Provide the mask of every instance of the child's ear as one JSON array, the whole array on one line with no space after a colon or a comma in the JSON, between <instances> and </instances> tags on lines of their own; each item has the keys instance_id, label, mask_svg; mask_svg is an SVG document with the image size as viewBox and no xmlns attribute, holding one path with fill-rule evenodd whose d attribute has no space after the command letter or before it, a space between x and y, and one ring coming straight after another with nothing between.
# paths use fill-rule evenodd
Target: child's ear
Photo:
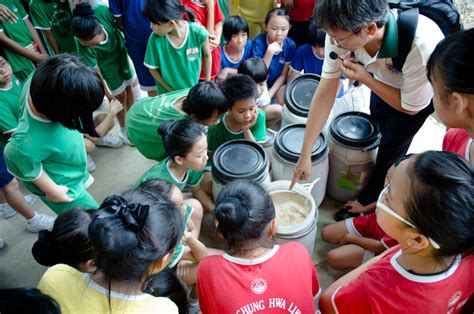
<instances>
[{"instance_id":1,"label":"child's ear","mask_svg":"<svg viewBox=\"0 0 474 314\"><path fill-rule=\"evenodd\" d=\"M410 235L406 241L409 247L414 250L416 251L420 251L425 249L430 246L430 243L427 237L420 233L412 233L414 234Z\"/></svg>"},{"instance_id":2,"label":"child's ear","mask_svg":"<svg viewBox=\"0 0 474 314\"><path fill-rule=\"evenodd\" d=\"M276 235L277 225L277 219L275 218L270 222L269 235L269 236L274 237Z\"/></svg>"},{"instance_id":3,"label":"child's ear","mask_svg":"<svg viewBox=\"0 0 474 314\"><path fill-rule=\"evenodd\" d=\"M77 268L80 272L87 273L91 273L95 272L97 268L96 267L94 262L93 259L91 259L84 262L79 263Z\"/></svg>"},{"instance_id":4,"label":"child's ear","mask_svg":"<svg viewBox=\"0 0 474 314\"><path fill-rule=\"evenodd\" d=\"M183 164L184 160L184 158L180 156L175 156L173 159L176 164L181 165Z\"/></svg>"},{"instance_id":5,"label":"child's ear","mask_svg":"<svg viewBox=\"0 0 474 314\"><path fill-rule=\"evenodd\" d=\"M454 107L456 115L462 115L469 107L469 100L467 95L461 93L455 92L450 95L449 96L449 105Z\"/></svg>"},{"instance_id":6,"label":"child's ear","mask_svg":"<svg viewBox=\"0 0 474 314\"><path fill-rule=\"evenodd\" d=\"M267 31L267 25L264 23L262 23L262 27L265 31L266 33Z\"/></svg>"}]
</instances>

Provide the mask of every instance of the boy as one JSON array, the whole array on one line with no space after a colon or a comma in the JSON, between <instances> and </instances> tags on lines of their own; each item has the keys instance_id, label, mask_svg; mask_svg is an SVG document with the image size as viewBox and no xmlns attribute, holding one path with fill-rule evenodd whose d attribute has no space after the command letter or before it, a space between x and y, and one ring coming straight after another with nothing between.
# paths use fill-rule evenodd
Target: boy
<instances>
[{"instance_id":1,"label":"boy","mask_svg":"<svg viewBox=\"0 0 474 314\"><path fill-rule=\"evenodd\" d=\"M256 101L257 95L257 86L254 80L250 76L238 74L227 78L220 86L224 95L227 99L229 106L227 113L222 117L220 123L208 129L208 150L211 154L222 144L228 141L236 139L247 139L256 142L264 142L266 138L265 113L257 107Z\"/></svg>"}]
</instances>

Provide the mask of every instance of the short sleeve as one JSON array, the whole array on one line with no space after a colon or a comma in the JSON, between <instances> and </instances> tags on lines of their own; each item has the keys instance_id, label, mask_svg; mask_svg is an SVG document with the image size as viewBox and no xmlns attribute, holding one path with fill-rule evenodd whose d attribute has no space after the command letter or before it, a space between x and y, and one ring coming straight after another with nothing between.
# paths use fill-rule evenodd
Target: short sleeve
<instances>
[{"instance_id":1,"label":"short sleeve","mask_svg":"<svg viewBox=\"0 0 474 314\"><path fill-rule=\"evenodd\" d=\"M342 74L339 68L339 59L334 60L330 58L329 53L333 52L337 53L339 56L343 56L349 51L345 49L332 44L330 38L330 36L326 36L325 43L325 56L323 64L322 73L320 77L330 79L335 78L339 78Z\"/></svg>"},{"instance_id":2,"label":"short sleeve","mask_svg":"<svg viewBox=\"0 0 474 314\"><path fill-rule=\"evenodd\" d=\"M204 172L200 171L189 170L189 178L187 182L188 185L192 187L197 186L201 181L203 177L203 173Z\"/></svg>"},{"instance_id":3,"label":"short sleeve","mask_svg":"<svg viewBox=\"0 0 474 314\"><path fill-rule=\"evenodd\" d=\"M331 298L331 302L334 309L336 313L352 313L356 314L363 313L372 313L369 301L369 297L364 285L361 279L358 278L353 281L343 286L337 288Z\"/></svg>"},{"instance_id":4,"label":"short sleeve","mask_svg":"<svg viewBox=\"0 0 474 314\"><path fill-rule=\"evenodd\" d=\"M264 142L266 139L266 120L264 111L260 109L258 109L258 114L256 124L251 128L252 134L257 142Z\"/></svg>"},{"instance_id":5,"label":"short sleeve","mask_svg":"<svg viewBox=\"0 0 474 314\"><path fill-rule=\"evenodd\" d=\"M209 35L208 31L202 26L200 24L196 23L194 23L194 27L193 28L195 31L197 43L201 46L202 46L207 39Z\"/></svg>"},{"instance_id":6,"label":"short sleeve","mask_svg":"<svg viewBox=\"0 0 474 314\"><path fill-rule=\"evenodd\" d=\"M10 143L5 146L4 155L8 170L16 177L24 181L33 181L39 178L42 172L42 167L41 160L32 157L24 154L15 146Z\"/></svg>"},{"instance_id":7,"label":"short sleeve","mask_svg":"<svg viewBox=\"0 0 474 314\"><path fill-rule=\"evenodd\" d=\"M97 57L95 50L84 46L80 44L77 38L75 38L78 55L78 56L82 57L82 58L87 65L94 68L98 66Z\"/></svg>"},{"instance_id":8,"label":"short sleeve","mask_svg":"<svg viewBox=\"0 0 474 314\"><path fill-rule=\"evenodd\" d=\"M50 30L51 28L51 20L47 13L45 9L45 7L47 4L40 1L34 1L30 2L30 11L32 23L36 29L45 30Z\"/></svg>"},{"instance_id":9,"label":"short sleeve","mask_svg":"<svg viewBox=\"0 0 474 314\"><path fill-rule=\"evenodd\" d=\"M266 52L267 46L262 39L262 37L265 41L266 37L266 33L264 33L259 35L254 39L254 40L252 44L252 56L255 57L259 58L263 58Z\"/></svg>"},{"instance_id":10,"label":"short sleeve","mask_svg":"<svg viewBox=\"0 0 474 314\"><path fill-rule=\"evenodd\" d=\"M302 46L297 49L297 50L294 57L293 58L290 65L290 68L296 72L300 72L303 70L304 66L304 53L303 46Z\"/></svg>"},{"instance_id":11,"label":"short sleeve","mask_svg":"<svg viewBox=\"0 0 474 314\"><path fill-rule=\"evenodd\" d=\"M119 17L123 15L125 10L124 9L123 1L121 0L109 0L109 7L110 11L115 17Z\"/></svg>"},{"instance_id":12,"label":"short sleeve","mask_svg":"<svg viewBox=\"0 0 474 314\"><path fill-rule=\"evenodd\" d=\"M287 51L285 57L285 61L286 63L290 63L294 57L296 52L296 45L294 41L290 38L287 38L286 45L287 43L287 48L286 46Z\"/></svg>"},{"instance_id":13,"label":"short sleeve","mask_svg":"<svg viewBox=\"0 0 474 314\"><path fill-rule=\"evenodd\" d=\"M144 65L148 68L153 69L157 69L160 67L159 64L159 57L158 59L159 52L157 48L157 40L159 40L156 35L152 33L149 38L148 42L144 59Z\"/></svg>"},{"instance_id":14,"label":"short sleeve","mask_svg":"<svg viewBox=\"0 0 474 314\"><path fill-rule=\"evenodd\" d=\"M25 20L24 19L28 18L28 14L21 3L18 1L16 1L15 0L18 11L16 14L18 18Z\"/></svg>"}]
</instances>

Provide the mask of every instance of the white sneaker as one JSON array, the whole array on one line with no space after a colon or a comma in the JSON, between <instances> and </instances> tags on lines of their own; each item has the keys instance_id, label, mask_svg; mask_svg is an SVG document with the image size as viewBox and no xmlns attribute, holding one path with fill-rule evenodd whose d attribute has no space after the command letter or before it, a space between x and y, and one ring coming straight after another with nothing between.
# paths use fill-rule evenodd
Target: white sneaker
<instances>
[{"instance_id":1,"label":"white sneaker","mask_svg":"<svg viewBox=\"0 0 474 314\"><path fill-rule=\"evenodd\" d=\"M123 143L129 146L134 146L134 144L129 141L131 140L129 140L127 135L122 133L122 132L119 131L119 135L120 139L124 142Z\"/></svg>"},{"instance_id":2,"label":"white sneaker","mask_svg":"<svg viewBox=\"0 0 474 314\"><path fill-rule=\"evenodd\" d=\"M46 230L51 231L52 229L56 218L48 215L42 214L37 214L33 222L27 222L27 226L26 227L27 231L34 233L36 233L42 230Z\"/></svg>"},{"instance_id":3,"label":"white sneaker","mask_svg":"<svg viewBox=\"0 0 474 314\"><path fill-rule=\"evenodd\" d=\"M121 138L110 134L107 134L101 138L100 139L96 144L98 146L114 148L117 148L123 145L123 142Z\"/></svg>"},{"instance_id":4,"label":"white sneaker","mask_svg":"<svg viewBox=\"0 0 474 314\"><path fill-rule=\"evenodd\" d=\"M16 215L18 213L7 203L2 203L4 204L0 204L0 216L1 216L6 219L10 218ZM37 200L36 196L32 195L28 195L24 197L24 198L28 205L32 206L36 201Z\"/></svg>"},{"instance_id":5,"label":"white sneaker","mask_svg":"<svg viewBox=\"0 0 474 314\"><path fill-rule=\"evenodd\" d=\"M90 155L87 155L87 170L88 172L92 172L95 171L96 167L95 163Z\"/></svg>"}]
</instances>

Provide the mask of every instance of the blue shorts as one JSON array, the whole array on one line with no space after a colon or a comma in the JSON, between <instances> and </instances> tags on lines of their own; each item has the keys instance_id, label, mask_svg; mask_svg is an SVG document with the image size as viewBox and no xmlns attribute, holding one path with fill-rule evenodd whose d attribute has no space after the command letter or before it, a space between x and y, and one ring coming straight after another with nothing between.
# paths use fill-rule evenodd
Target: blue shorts
<instances>
[{"instance_id":1,"label":"blue shorts","mask_svg":"<svg viewBox=\"0 0 474 314\"><path fill-rule=\"evenodd\" d=\"M148 68L144 64L144 59L146 51L146 45L141 44L132 42L126 43L127 51L134 65L139 82L142 90L147 91L156 91L157 89L155 80L150 73Z\"/></svg>"},{"instance_id":2,"label":"blue shorts","mask_svg":"<svg viewBox=\"0 0 474 314\"><path fill-rule=\"evenodd\" d=\"M0 188L2 188L9 184L13 179L14 177L7 171L7 167L4 159L3 148L0 147L1 154L0 159Z\"/></svg>"}]
</instances>

